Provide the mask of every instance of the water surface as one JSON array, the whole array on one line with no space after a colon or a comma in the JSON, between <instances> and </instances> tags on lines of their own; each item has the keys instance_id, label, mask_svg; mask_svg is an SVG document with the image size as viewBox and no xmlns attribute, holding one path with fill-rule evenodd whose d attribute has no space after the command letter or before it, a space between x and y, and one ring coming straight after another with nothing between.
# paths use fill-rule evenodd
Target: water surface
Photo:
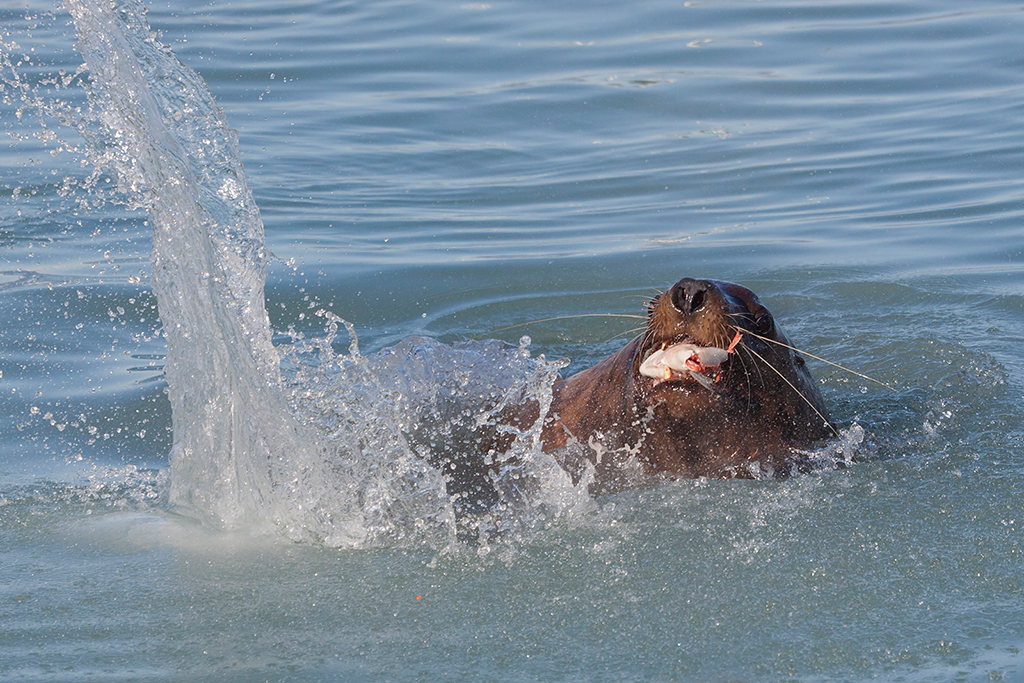
<instances>
[{"instance_id":1,"label":"water surface","mask_svg":"<svg viewBox=\"0 0 1024 683\"><path fill-rule=\"evenodd\" d=\"M594 500L548 482L536 511L513 514L510 535L486 545L452 542L430 470L388 456L384 435L362 464L398 463L375 511L377 527L339 526L346 482L362 481L371 467L326 471L284 448L281 472L302 465L321 489L297 485L261 504L222 497L202 512L172 504L172 444L210 423L173 416L166 392L169 331L151 284L155 197L179 206L148 186L118 193L135 166L84 91L84 45L100 33L74 26L66 9L36 0L3 15L5 153L0 161L0 411L0 670L5 680L378 680L382 678L475 680L1014 680L1024 672L1024 575L1021 544L1024 206L1022 8L1012 3L700 1L643 4L490 2L158 3L145 17L170 54L202 77L176 101L151 73L141 83L167 95L169 130L225 132L214 113L238 132L238 149L198 136L182 158L221 182L230 171L251 190L270 253L248 255L226 274L267 272L268 328L223 326L228 312L204 318L248 343L323 338L328 311L352 323L365 356L415 334L450 342L530 336L530 358L570 358L569 373L617 349L635 322L625 318L542 319L585 313L638 314L645 299L686 275L734 280L756 290L798 345L895 386L892 391L822 363L811 366L843 434L863 433L848 465L781 481L683 481ZM182 196L205 208L245 195L202 193L198 182ZM183 375L177 387L225 389L217 375ZM295 433L267 417L263 433L289 443ZM336 515L300 514L294 504L325 501ZM353 394L365 400L358 367L344 366ZM378 435L397 419L389 404L375 415ZM297 383L315 398L326 386L311 376ZM211 357L197 340L178 359ZM348 341L341 332L333 349L343 366ZM125 77L111 79L111 92L128 93ZM263 376L228 363L243 381ZM384 521L427 519L422 528ZM171 209L165 225L187 224ZM183 267L199 262L172 251Z\"/></svg>"}]
</instances>

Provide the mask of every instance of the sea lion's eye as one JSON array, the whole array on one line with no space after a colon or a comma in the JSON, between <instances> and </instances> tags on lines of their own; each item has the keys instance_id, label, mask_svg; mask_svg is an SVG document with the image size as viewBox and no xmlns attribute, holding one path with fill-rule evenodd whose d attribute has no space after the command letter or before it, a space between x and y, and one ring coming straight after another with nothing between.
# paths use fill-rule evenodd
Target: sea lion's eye
<instances>
[{"instance_id":1,"label":"sea lion's eye","mask_svg":"<svg viewBox=\"0 0 1024 683\"><path fill-rule=\"evenodd\" d=\"M774 325L774 321L772 315L766 311L756 317L755 322L755 331L760 334L766 334L770 332Z\"/></svg>"}]
</instances>

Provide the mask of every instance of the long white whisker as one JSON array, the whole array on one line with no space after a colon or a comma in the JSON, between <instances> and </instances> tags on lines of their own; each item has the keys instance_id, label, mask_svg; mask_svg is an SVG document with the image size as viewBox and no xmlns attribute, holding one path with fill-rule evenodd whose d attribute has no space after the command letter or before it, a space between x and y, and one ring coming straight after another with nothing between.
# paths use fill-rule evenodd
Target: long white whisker
<instances>
[{"instance_id":1,"label":"long white whisker","mask_svg":"<svg viewBox=\"0 0 1024 683\"><path fill-rule=\"evenodd\" d=\"M816 360L835 367L852 374L885 387L891 390L896 391L894 387L886 383L868 376L836 363L796 348L790 345L750 332L749 330L743 329L742 332L764 341L778 345Z\"/></svg>"},{"instance_id":2,"label":"long white whisker","mask_svg":"<svg viewBox=\"0 0 1024 683\"><path fill-rule=\"evenodd\" d=\"M810 400L806 397L777 369L772 365L762 356L748 347L746 347L746 350L761 360L765 365L771 369L791 387L794 391L818 416L831 431L838 437L840 436L836 429L813 404Z\"/></svg>"},{"instance_id":3,"label":"long white whisker","mask_svg":"<svg viewBox=\"0 0 1024 683\"><path fill-rule=\"evenodd\" d=\"M751 363L758 376L758 380L762 385L765 384L765 379L758 363L754 362L751 357ZM737 352L745 351L752 356L756 356L762 360L763 362L771 367L766 360L755 353L744 345L741 344L737 346ZM748 402L753 392L750 370L746 368L746 363L743 364L748 378ZM776 372L775 368L771 368Z\"/></svg>"},{"instance_id":4,"label":"long white whisker","mask_svg":"<svg viewBox=\"0 0 1024 683\"><path fill-rule=\"evenodd\" d=\"M645 329L644 327L636 327L638 328L633 328L624 331L609 338L605 340L602 344L607 343L613 340L626 335Z\"/></svg>"}]
</instances>

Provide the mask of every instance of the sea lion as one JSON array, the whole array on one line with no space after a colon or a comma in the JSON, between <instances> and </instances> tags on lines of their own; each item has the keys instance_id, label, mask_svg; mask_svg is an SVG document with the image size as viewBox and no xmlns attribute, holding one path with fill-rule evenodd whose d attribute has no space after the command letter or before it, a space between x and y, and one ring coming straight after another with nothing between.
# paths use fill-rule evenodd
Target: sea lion
<instances>
[{"instance_id":1,"label":"sea lion","mask_svg":"<svg viewBox=\"0 0 1024 683\"><path fill-rule=\"evenodd\" d=\"M543 448L554 452L560 464L577 481L593 466L592 492L598 493L621 490L658 475L677 478L785 476L804 465L806 448L834 433L819 391L804 362L756 295L744 286L725 282L684 278L649 302L646 329L619 351L589 368L556 383L541 437Z\"/></svg>"},{"instance_id":2,"label":"sea lion","mask_svg":"<svg viewBox=\"0 0 1024 683\"><path fill-rule=\"evenodd\" d=\"M540 403L528 391L521 395L482 391L472 393L484 403L467 406L456 390L449 406L444 391L421 420L408 429L409 441L442 475L458 521L460 537L473 537L475 520L495 509L515 489L529 486L521 456L512 454L514 441L540 425L540 444L572 478L576 486L585 480L591 493L597 495L650 484L660 478L733 478L782 477L810 467L808 448L835 433L819 391L804 362L766 308L748 288L726 282L684 278L649 302L645 330L619 351L578 374L554 382L550 406L542 419Z\"/></svg>"}]
</instances>

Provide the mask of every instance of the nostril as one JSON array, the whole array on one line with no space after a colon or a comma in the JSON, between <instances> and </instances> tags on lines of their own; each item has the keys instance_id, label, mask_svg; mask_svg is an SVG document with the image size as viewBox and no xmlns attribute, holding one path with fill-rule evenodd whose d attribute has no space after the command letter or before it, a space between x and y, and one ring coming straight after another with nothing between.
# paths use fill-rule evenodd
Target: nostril
<instances>
[{"instance_id":1,"label":"nostril","mask_svg":"<svg viewBox=\"0 0 1024 683\"><path fill-rule=\"evenodd\" d=\"M687 310L687 298L685 286L682 281L675 285L671 291L671 297L670 299L673 306L679 313L685 313Z\"/></svg>"},{"instance_id":2,"label":"nostril","mask_svg":"<svg viewBox=\"0 0 1024 683\"><path fill-rule=\"evenodd\" d=\"M694 291L690 299L690 308L689 312L691 313L701 308L705 300L705 292L702 288L701 290Z\"/></svg>"}]
</instances>

